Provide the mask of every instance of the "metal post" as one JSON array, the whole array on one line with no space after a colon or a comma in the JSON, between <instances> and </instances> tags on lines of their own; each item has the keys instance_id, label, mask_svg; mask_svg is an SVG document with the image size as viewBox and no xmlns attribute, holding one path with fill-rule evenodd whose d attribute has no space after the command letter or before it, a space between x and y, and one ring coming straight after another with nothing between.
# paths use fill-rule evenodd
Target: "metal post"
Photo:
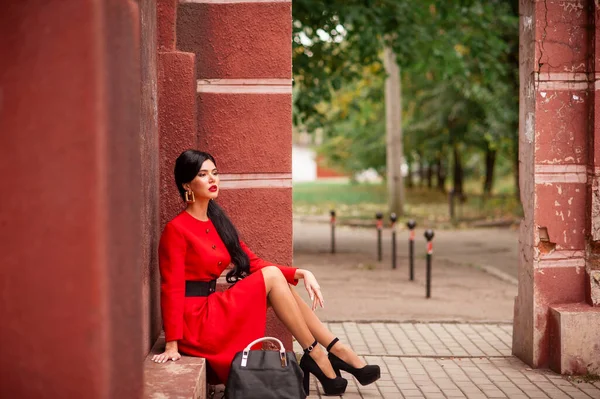
<instances>
[{"instance_id":1,"label":"metal post","mask_svg":"<svg viewBox=\"0 0 600 399\"><path fill-rule=\"evenodd\" d=\"M426 230L424 235L427 241L427 258L426 281L426 298L431 298L431 264L433 251L432 240L434 236L433 230Z\"/></svg>"},{"instance_id":2,"label":"metal post","mask_svg":"<svg viewBox=\"0 0 600 399\"><path fill-rule=\"evenodd\" d=\"M330 221L331 227L331 253L335 255L335 230L336 218L336 214L335 210L331 210L330 212L331 218L331 223Z\"/></svg>"},{"instance_id":3,"label":"metal post","mask_svg":"<svg viewBox=\"0 0 600 399\"><path fill-rule=\"evenodd\" d=\"M415 232L414 230L416 226L416 222L413 220L409 220L406 225L409 229L409 277L410 281L414 281L414 248Z\"/></svg>"},{"instance_id":4,"label":"metal post","mask_svg":"<svg viewBox=\"0 0 600 399\"><path fill-rule=\"evenodd\" d=\"M391 213L390 218L391 222L392 236L392 269L396 269L397 265L396 252L396 231L395 224L397 220L397 216L395 213Z\"/></svg>"},{"instance_id":5,"label":"metal post","mask_svg":"<svg viewBox=\"0 0 600 399\"><path fill-rule=\"evenodd\" d=\"M377 212L376 215L377 225L376 223L377 229L377 241L378 261L381 262L382 260L382 239L383 219L383 215L381 212Z\"/></svg>"}]
</instances>

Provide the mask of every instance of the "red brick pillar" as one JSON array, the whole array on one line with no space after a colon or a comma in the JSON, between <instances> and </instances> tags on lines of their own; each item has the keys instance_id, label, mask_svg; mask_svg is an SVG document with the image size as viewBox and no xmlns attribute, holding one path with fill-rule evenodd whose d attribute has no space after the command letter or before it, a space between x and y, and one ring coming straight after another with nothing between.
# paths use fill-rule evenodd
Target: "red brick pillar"
<instances>
[{"instance_id":1,"label":"red brick pillar","mask_svg":"<svg viewBox=\"0 0 600 399\"><path fill-rule=\"evenodd\" d=\"M600 306L600 85L598 81L600 77L600 6L596 2L592 7L595 12L590 12L590 25L595 28L588 33L593 40L593 53L590 58L593 66L592 71L589 75L590 82L591 102L589 130L588 173L588 225L589 236L587 256L587 270L586 295L589 305Z\"/></svg>"},{"instance_id":2,"label":"red brick pillar","mask_svg":"<svg viewBox=\"0 0 600 399\"><path fill-rule=\"evenodd\" d=\"M0 5L0 171L3 189L0 198L0 347L0 398L134 398L142 395L142 308L140 275L140 217L143 204L140 161L140 119L139 30L137 5L130 1L99 1L80 0L65 2L8 1Z\"/></svg>"},{"instance_id":3,"label":"red brick pillar","mask_svg":"<svg viewBox=\"0 0 600 399\"><path fill-rule=\"evenodd\" d=\"M156 227L157 243L165 224L184 209L175 185L173 172L175 160L182 151L191 148L195 148L197 143L196 124L194 54L176 51L175 44L176 16L179 0L156 0L157 54L157 88L158 94L157 107L158 125L157 154L159 210L158 211L158 222ZM160 301L160 274L157 269L152 278L152 290L150 294L151 307L151 337L153 343L162 327L159 305Z\"/></svg>"},{"instance_id":4,"label":"red brick pillar","mask_svg":"<svg viewBox=\"0 0 600 399\"><path fill-rule=\"evenodd\" d=\"M593 41L590 26L594 13L594 0L549 0L545 1L521 0L520 50L520 185L524 214L520 234L519 285L515 306L513 352L533 367L547 366L550 352L558 345L549 331L550 305L579 303L585 301L586 253L590 229L590 196L588 192L588 172L594 171L590 166L590 145L593 141L592 118L595 92L593 88L591 56Z\"/></svg>"},{"instance_id":5,"label":"red brick pillar","mask_svg":"<svg viewBox=\"0 0 600 399\"><path fill-rule=\"evenodd\" d=\"M140 228L142 235L142 300L143 305L142 320L144 332L143 343L145 349L149 350L161 330L159 298L160 292L160 278L158 268L158 260L156 254L160 232L159 209L159 168L157 94L157 31L156 23L157 0L139 0L141 27L141 110L140 121L142 176L142 190L143 204L141 210L142 216Z\"/></svg>"},{"instance_id":6,"label":"red brick pillar","mask_svg":"<svg viewBox=\"0 0 600 399\"><path fill-rule=\"evenodd\" d=\"M158 26L158 48L159 52L158 69L158 101L160 162L160 232L165 224L180 212L184 207L175 184L173 171L176 158L184 150L197 147L195 58L193 53L180 52L176 50L176 18L179 0L158 0L157 22Z\"/></svg>"},{"instance_id":7,"label":"red brick pillar","mask_svg":"<svg viewBox=\"0 0 600 399\"><path fill-rule=\"evenodd\" d=\"M291 137L292 119L291 54L291 1L264 1L186 0L180 4L177 19L177 49L196 53L197 104L199 149L207 151L214 155L222 175L222 191L219 201L239 229L244 240L262 258L281 264L290 264L292 259ZM279 336L291 349L291 337L270 312L268 327L269 334Z\"/></svg>"}]
</instances>

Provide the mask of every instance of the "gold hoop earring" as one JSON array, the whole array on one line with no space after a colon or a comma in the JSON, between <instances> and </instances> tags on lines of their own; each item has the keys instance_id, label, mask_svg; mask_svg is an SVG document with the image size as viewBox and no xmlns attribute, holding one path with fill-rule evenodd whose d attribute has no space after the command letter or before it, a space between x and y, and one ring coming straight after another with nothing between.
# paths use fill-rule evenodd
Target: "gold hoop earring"
<instances>
[{"instance_id":1,"label":"gold hoop earring","mask_svg":"<svg viewBox=\"0 0 600 399\"><path fill-rule=\"evenodd\" d=\"M185 199L186 203L194 203L195 201L195 197L193 191L190 190L185 192Z\"/></svg>"}]
</instances>

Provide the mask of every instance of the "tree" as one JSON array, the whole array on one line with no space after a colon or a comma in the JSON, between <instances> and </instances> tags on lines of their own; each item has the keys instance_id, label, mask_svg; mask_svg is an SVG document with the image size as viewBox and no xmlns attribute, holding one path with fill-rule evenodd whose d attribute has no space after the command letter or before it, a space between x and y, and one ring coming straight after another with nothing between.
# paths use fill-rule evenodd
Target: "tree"
<instances>
[{"instance_id":1,"label":"tree","mask_svg":"<svg viewBox=\"0 0 600 399\"><path fill-rule=\"evenodd\" d=\"M352 163L351 170L372 166L379 170L385 169L383 134L381 123L383 97L382 85L384 70L381 66L381 51L386 44L393 49L403 70L405 106L405 155L430 165L438 165L437 172L443 172L447 157L456 158L454 178L455 190L461 191L462 166L458 155L479 151L483 153L486 167L484 191L491 192L498 151L516 154L518 114L516 107L518 98L517 69L514 63L518 48L518 17L515 11L515 2L462 0L449 2L440 0L368 1L325 1L295 0L293 4L294 30L294 70L295 84L299 94L295 99L295 123L304 125L309 131L318 126L327 131L325 148L332 153L330 158L342 164ZM349 108L344 112L332 112L340 96L347 98L343 101ZM376 89L368 89L365 81L375 85ZM366 153L376 150L374 158Z\"/></svg>"},{"instance_id":2,"label":"tree","mask_svg":"<svg viewBox=\"0 0 600 399\"><path fill-rule=\"evenodd\" d=\"M390 213L394 213L400 216L404 216L404 189L402 171L403 158L402 137L402 128L401 124L402 120L401 83L400 71L396 61L396 56L391 48L387 47L384 51L384 63L387 75L385 85L386 147L386 169L388 192L388 205Z\"/></svg>"}]
</instances>

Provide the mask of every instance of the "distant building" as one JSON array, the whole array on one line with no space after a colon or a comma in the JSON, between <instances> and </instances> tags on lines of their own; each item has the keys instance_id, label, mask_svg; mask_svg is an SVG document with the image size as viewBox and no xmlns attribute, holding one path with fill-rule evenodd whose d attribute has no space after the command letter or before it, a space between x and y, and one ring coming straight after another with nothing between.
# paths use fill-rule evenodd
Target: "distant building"
<instances>
[{"instance_id":1,"label":"distant building","mask_svg":"<svg viewBox=\"0 0 600 399\"><path fill-rule=\"evenodd\" d=\"M315 158L315 153L312 149L303 146L293 145L292 148L292 182L308 182L317 180L317 166Z\"/></svg>"}]
</instances>

